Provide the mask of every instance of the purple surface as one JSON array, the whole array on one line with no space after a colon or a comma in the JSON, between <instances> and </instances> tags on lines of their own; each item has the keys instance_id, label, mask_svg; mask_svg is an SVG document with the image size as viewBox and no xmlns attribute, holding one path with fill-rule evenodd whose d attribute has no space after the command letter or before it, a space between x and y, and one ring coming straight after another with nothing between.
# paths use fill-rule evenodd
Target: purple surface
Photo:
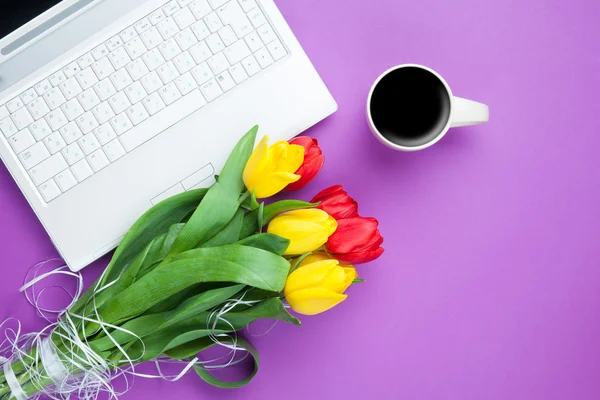
<instances>
[{"instance_id":1,"label":"purple surface","mask_svg":"<svg viewBox=\"0 0 600 400\"><path fill-rule=\"evenodd\" d=\"M303 328L278 324L268 336L252 339L263 355L259 375L249 387L233 391L213 389L191 375L176 383L136 380L135 388L122 399L198 398L229 399L328 399L373 397L391 399L592 399L600 397L600 250L600 169L598 165L600 65L600 3L593 0L556 1L402 0L301 0L278 0L280 7L339 104L339 112L309 132L320 139L327 163L318 180L300 194L306 199L328 184L340 183L359 200L361 215L379 217L387 251L379 261L358 268L368 284L351 288L348 301L327 314L303 319ZM441 72L457 95L488 103L493 120L487 125L452 130L438 145L416 154L397 153L378 144L366 128L363 106L372 81L387 67L406 62L423 63ZM0 320L10 316L21 318L26 332L43 325L18 291L28 267L57 253L4 167L0 169L0 269ZM84 272L88 284L107 263L105 258Z\"/></svg>"}]
</instances>

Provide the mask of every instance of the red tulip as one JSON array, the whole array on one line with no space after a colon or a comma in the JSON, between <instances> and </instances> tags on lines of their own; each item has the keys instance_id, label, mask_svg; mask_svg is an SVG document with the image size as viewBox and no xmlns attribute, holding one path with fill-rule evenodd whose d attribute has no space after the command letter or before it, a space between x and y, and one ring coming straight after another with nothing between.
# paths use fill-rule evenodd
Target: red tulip
<instances>
[{"instance_id":1,"label":"red tulip","mask_svg":"<svg viewBox=\"0 0 600 400\"><path fill-rule=\"evenodd\" d=\"M329 253L338 260L346 263L357 264L369 262L374 260L380 256L385 250L379 246L383 243L383 239L378 229L378 221L374 218L355 217L351 218L338 220L338 227L335 233L329 237L326 247Z\"/></svg>"},{"instance_id":2,"label":"red tulip","mask_svg":"<svg viewBox=\"0 0 600 400\"><path fill-rule=\"evenodd\" d=\"M313 198L311 202L318 202L321 204L317 207L325 211L331 216L337 220L356 217L358 216L358 203L344 191L341 185L334 185L320 192Z\"/></svg>"},{"instance_id":3,"label":"red tulip","mask_svg":"<svg viewBox=\"0 0 600 400\"><path fill-rule=\"evenodd\" d=\"M305 137L297 137L289 141L290 144L303 146L305 150L304 157L304 161L295 174L302 177L297 181L289 184L286 188L287 191L296 191L302 188L315 178L321 169L324 163L324 157L316 139L303 136Z\"/></svg>"}]
</instances>

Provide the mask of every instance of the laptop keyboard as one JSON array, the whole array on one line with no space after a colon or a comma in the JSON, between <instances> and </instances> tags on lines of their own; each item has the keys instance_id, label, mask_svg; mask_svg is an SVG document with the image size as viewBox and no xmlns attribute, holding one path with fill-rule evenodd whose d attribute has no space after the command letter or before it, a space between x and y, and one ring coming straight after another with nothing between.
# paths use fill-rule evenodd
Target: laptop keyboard
<instances>
[{"instance_id":1,"label":"laptop keyboard","mask_svg":"<svg viewBox=\"0 0 600 400\"><path fill-rule=\"evenodd\" d=\"M0 129L45 201L50 202L184 118L284 57L288 53L255 0L173 0L47 77L12 100L0 106Z\"/></svg>"}]
</instances>

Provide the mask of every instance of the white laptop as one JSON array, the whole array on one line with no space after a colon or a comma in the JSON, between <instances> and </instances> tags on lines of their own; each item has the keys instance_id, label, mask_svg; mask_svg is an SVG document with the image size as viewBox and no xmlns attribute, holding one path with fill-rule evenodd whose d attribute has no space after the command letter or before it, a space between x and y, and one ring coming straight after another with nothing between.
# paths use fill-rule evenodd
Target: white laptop
<instances>
[{"instance_id":1,"label":"white laptop","mask_svg":"<svg viewBox=\"0 0 600 400\"><path fill-rule=\"evenodd\" d=\"M255 124L260 125L260 134L269 134L273 141L291 138L334 112L336 104L272 0L3 0L0 6L0 156L70 268L77 271L115 247L134 221L152 205L169 196L190 189L209 186L238 139Z\"/></svg>"}]
</instances>

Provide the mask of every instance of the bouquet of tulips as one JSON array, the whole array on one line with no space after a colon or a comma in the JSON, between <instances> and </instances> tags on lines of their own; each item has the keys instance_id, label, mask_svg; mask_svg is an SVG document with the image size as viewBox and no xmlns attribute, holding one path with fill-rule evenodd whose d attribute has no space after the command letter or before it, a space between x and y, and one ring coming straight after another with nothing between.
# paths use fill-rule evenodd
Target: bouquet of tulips
<instances>
[{"instance_id":1,"label":"bouquet of tulips","mask_svg":"<svg viewBox=\"0 0 600 400\"><path fill-rule=\"evenodd\" d=\"M59 319L48 334L36 336L0 362L0 399L27 399L42 393L54 398L65 398L73 393L88 398L110 382L115 373L149 360L165 359L182 360L209 384L231 388L247 384L257 371L259 360L256 348L235 333L258 319L272 319L299 325L300 321L288 312L289 307L298 314L312 315L324 312L345 300L347 287L360 281L353 265L373 260L382 254L382 239L377 228L377 219L359 217L356 202L337 185L320 192L311 203L289 200L266 203L262 201L284 190L295 191L305 186L321 170L324 160L316 139L302 137L269 145L265 136L253 151L258 127L253 127L237 144L215 183L210 188L193 190L167 199L147 211L129 230L103 274ZM248 353L254 360L255 370L249 378L238 382L227 382L217 379L210 368L195 355L214 345Z\"/></svg>"}]
</instances>

